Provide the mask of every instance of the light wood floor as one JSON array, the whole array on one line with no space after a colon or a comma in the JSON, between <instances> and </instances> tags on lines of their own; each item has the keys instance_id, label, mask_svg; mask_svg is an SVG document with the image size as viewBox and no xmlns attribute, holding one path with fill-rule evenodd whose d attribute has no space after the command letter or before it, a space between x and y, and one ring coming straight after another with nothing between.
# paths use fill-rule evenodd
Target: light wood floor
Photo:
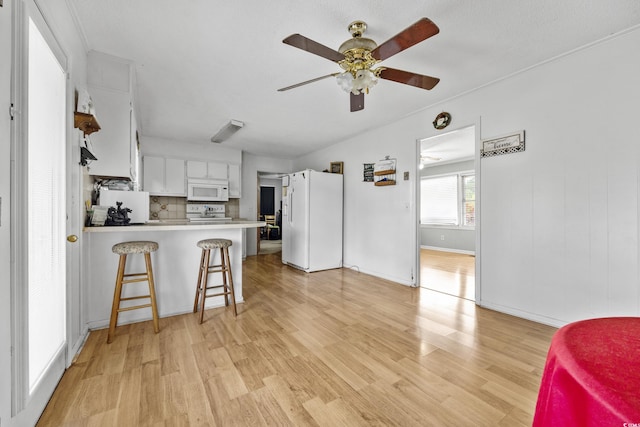
<instances>
[{"instance_id":1,"label":"light wood floor","mask_svg":"<svg viewBox=\"0 0 640 427\"><path fill-rule=\"evenodd\" d=\"M420 278L421 286L433 290L475 301L475 256L463 254L425 249L420 249Z\"/></svg>"},{"instance_id":2,"label":"light wood floor","mask_svg":"<svg viewBox=\"0 0 640 427\"><path fill-rule=\"evenodd\" d=\"M542 371L553 328L476 307L472 302L420 288L410 288L346 269L307 274L282 265L279 255L250 256L244 264L243 286L246 303L239 306L238 318L233 317L229 308L208 309L203 326L198 324L195 313L162 319L160 334L154 334L151 322L120 326L113 344L106 345L106 330L92 332L76 362L69 368L41 418L39 426L209 426L234 425L359 426L382 425L413 426L530 426Z\"/></svg>"}]
</instances>

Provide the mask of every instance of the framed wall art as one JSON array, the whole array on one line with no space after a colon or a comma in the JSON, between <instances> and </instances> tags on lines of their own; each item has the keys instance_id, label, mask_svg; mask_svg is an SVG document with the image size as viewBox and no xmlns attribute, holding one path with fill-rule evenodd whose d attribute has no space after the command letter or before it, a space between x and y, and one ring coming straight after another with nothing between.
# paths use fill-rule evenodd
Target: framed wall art
<instances>
[{"instance_id":1,"label":"framed wall art","mask_svg":"<svg viewBox=\"0 0 640 427\"><path fill-rule=\"evenodd\" d=\"M342 174L343 172L343 162L331 162L330 165L330 171L331 173L335 173Z\"/></svg>"}]
</instances>

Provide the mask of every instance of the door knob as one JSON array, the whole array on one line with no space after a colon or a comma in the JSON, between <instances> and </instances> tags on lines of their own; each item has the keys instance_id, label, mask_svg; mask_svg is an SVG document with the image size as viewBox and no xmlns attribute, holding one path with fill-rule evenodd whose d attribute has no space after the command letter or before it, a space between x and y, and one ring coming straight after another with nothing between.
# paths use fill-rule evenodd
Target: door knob
<instances>
[{"instance_id":1,"label":"door knob","mask_svg":"<svg viewBox=\"0 0 640 427\"><path fill-rule=\"evenodd\" d=\"M67 238L68 243L69 242L73 242L72 243L77 241L78 239L79 238L75 235L71 235L67 236Z\"/></svg>"}]
</instances>

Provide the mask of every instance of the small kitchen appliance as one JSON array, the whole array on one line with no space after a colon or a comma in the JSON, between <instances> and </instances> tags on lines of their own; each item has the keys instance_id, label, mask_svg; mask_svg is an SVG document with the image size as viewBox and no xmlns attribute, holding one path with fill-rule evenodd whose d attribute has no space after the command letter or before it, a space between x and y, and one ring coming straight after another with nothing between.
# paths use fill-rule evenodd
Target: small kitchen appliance
<instances>
[{"instance_id":1,"label":"small kitchen appliance","mask_svg":"<svg viewBox=\"0 0 640 427\"><path fill-rule=\"evenodd\" d=\"M187 200L192 201L208 202L217 201L229 201L229 183L225 180L203 179L187 179Z\"/></svg>"}]
</instances>

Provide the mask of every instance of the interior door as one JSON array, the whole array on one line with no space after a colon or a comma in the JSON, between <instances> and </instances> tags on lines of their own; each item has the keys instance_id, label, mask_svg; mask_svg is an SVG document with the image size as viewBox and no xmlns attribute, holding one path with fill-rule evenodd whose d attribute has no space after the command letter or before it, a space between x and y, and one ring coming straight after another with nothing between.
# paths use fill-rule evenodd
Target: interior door
<instances>
[{"instance_id":1,"label":"interior door","mask_svg":"<svg viewBox=\"0 0 640 427\"><path fill-rule=\"evenodd\" d=\"M13 387L12 411L16 425L34 425L55 388L66 367L67 341L66 259L65 244L66 221L65 208L65 178L67 107L66 59L32 0L14 2L14 68L12 78L12 98L18 112L12 130L13 160L17 166L12 177L12 251L15 261L12 271L13 342L15 350L12 361Z\"/></svg>"}]
</instances>

